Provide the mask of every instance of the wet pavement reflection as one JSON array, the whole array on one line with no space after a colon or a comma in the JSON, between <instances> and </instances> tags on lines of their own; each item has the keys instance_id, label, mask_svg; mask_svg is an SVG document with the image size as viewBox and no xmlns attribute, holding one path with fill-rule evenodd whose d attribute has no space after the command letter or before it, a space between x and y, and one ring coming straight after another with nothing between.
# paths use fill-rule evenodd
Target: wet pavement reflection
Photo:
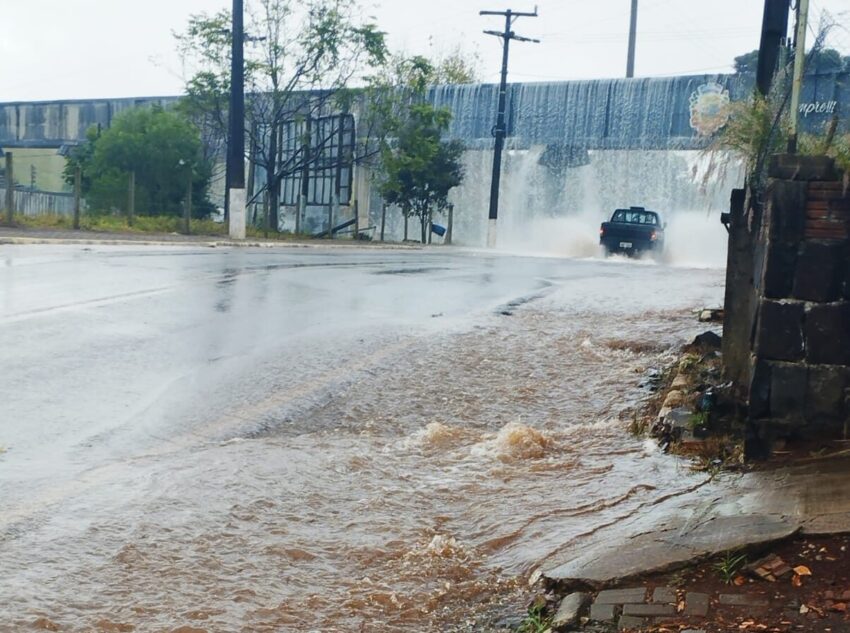
<instances>
[{"instance_id":1,"label":"wet pavement reflection","mask_svg":"<svg viewBox=\"0 0 850 633\"><path fill-rule=\"evenodd\" d=\"M126 248L3 247L7 265L0 270L0 345L5 377L0 386L0 500L0 632L55 626L64 631L170 631L184 625L207 631L445 631L487 621L521 604L526 576L543 558L651 507L654 500L700 480L627 434L620 413L643 395L637 386L644 371L670 358L672 349L700 330L689 309L722 301L722 272L613 261L505 257L471 252L290 249L271 251Z\"/></svg>"}]
</instances>

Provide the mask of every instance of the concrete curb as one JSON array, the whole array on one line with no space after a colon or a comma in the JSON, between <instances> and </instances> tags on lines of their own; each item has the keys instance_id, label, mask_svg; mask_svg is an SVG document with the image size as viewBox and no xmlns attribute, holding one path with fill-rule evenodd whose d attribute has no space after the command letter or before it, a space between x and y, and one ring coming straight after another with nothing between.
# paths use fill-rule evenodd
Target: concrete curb
<instances>
[{"instance_id":1,"label":"concrete curb","mask_svg":"<svg viewBox=\"0 0 850 633\"><path fill-rule=\"evenodd\" d=\"M130 245L147 246L177 246L184 247L188 246L214 248L218 247L227 248L292 248L315 249L348 249L371 250L425 250L425 246L421 246L405 244L372 244L366 243L338 244L323 242L318 243L226 240L163 240L107 237L101 238L90 237L82 238L5 236L0 234L0 245L36 245L41 244L64 245L107 245L126 246Z\"/></svg>"}]
</instances>

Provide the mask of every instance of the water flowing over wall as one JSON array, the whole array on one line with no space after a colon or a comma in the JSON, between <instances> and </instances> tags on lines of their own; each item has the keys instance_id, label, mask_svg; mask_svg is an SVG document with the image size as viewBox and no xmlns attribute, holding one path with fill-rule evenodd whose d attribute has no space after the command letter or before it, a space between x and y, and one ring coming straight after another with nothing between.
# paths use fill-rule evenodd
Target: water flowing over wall
<instances>
[{"instance_id":1,"label":"water flowing over wall","mask_svg":"<svg viewBox=\"0 0 850 633\"><path fill-rule=\"evenodd\" d=\"M508 85L507 97L507 139L501 180L499 246L559 254L588 255L595 253L598 225L617 207L639 205L660 211L669 221L670 248L685 258L697 256L699 261L722 265L725 233L718 221L719 213L727 209L730 189L743 183L742 165L728 154L706 151L713 133L726 119L714 117L723 103L745 99L753 92L753 78L739 75L701 75L684 77L605 80ZM454 240L459 244L484 245L493 145L491 132L497 107L498 85L437 86L428 93L431 103L450 109L454 116L447 136L462 140L468 148L464 158L467 179L450 196L455 206ZM808 76L801 100L803 130L819 130L850 102L850 78L847 74ZM387 234L400 239L402 223L391 217ZM380 202L373 199L371 222L379 222ZM839 119L840 130L850 130L846 117ZM700 250L711 251L700 259Z\"/></svg>"},{"instance_id":2,"label":"water flowing over wall","mask_svg":"<svg viewBox=\"0 0 850 633\"><path fill-rule=\"evenodd\" d=\"M706 218L708 234L720 244L725 240L715 216L727 206L729 189L742 183L741 167L728 156L704 156L712 132L724 124L722 104L747 98L753 91L753 77L738 75L699 75L695 76L509 84L507 94L507 137L502 177L499 245L521 248L549 243L555 252L585 253L593 247L598 222L618 206L643 205L668 215L671 231L682 230L683 218ZM453 118L448 135L465 142L466 181L450 195L456 209L454 241L477 246L484 243L493 143L491 132L495 119L499 87L493 84L434 86L427 96L433 104L450 108ZM117 112L135 106L175 104L177 96L129 99L0 104L0 148L53 147L83 138L91 125L108 126ZM837 116L841 132L850 130L845 113L850 102L850 74L807 75L801 100L802 129L815 132ZM364 184L357 191L362 225L381 227L381 202L374 187ZM390 209L387 218L387 238L400 239L404 231L398 210Z\"/></svg>"},{"instance_id":3,"label":"water flowing over wall","mask_svg":"<svg viewBox=\"0 0 850 633\"><path fill-rule=\"evenodd\" d=\"M698 149L707 146L708 136L699 132L699 115L727 100L739 101L747 98L753 91L753 78L748 75L699 75L676 77L509 84L507 91L507 134L516 147L541 144L580 149ZM490 147L498 99L498 84L437 86L430 91L429 100L435 105L448 108L454 114L449 135L465 141L469 146ZM804 129L815 129L850 105L850 74L807 75L801 101L804 107L802 119ZM850 130L845 116L838 121L844 130Z\"/></svg>"}]
</instances>

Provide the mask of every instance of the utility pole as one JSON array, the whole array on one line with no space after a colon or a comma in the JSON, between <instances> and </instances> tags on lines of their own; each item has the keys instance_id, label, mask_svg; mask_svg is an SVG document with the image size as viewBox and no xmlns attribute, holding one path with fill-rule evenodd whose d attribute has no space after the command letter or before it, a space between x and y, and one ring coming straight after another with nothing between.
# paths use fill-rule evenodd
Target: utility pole
<instances>
[{"instance_id":1,"label":"utility pole","mask_svg":"<svg viewBox=\"0 0 850 633\"><path fill-rule=\"evenodd\" d=\"M795 42L794 47L795 53L791 101L791 126L788 143L788 152L792 154L797 151L797 137L799 113L799 105L805 61L805 46L809 0L798 0Z\"/></svg>"},{"instance_id":2,"label":"utility pole","mask_svg":"<svg viewBox=\"0 0 850 633\"><path fill-rule=\"evenodd\" d=\"M505 11L480 11L479 15L494 15L505 16L505 27L504 32L485 30L485 34L496 36L503 39L503 52L497 118L496 124L492 131L495 140L488 223L488 230L487 245L491 248L495 247L498 212L502 152L506 135L505 117L509 44L511 40L538 43L540 40L519 36L512 29L512 24L518 17L538 17L536 6L533 13L514 12L509 9Z\"/></svg>"},{"instance_id":3,"label":"utility pole","mask_svg":"<svg viewBox=\"0 0 850 633\"><path fill-rule=\"evenodd\" d=\"M626 78L634 78L634 73L635 52L636 44L636 32L637 22L638 0L631 0L631 9L630 26L628 46L627 61Z\"/></svg>"},{"instance_id":4,"label":"utility pole","mask_svg":"<svg viewBox=\"0 0 850 633\"><path fill-rule=\"evenodd\" d=\"M764 96L768 94L776 71L780 48L787 35L790 0L765 0L756 76L756 83L758 91Z\"/></svg>"},{"instance_id":5,"label":"utility pole","mask_svg":"<svg viewBox=\"0 0 850 633\"><path fill-rule=\"evenodd\" d=\"M129 173L128 186L128 209L127 214L128 226L132 226L135 213L136 173L134 169Z\"/></svg>"},{"instance_id":6,"label":"utility pole","mask_svg":"<svg viewBox=\"0 0 850 633\"><path fill-rule=\"evenodd\" d=\"M229 141L227 157L227 173L229 192L228 214L229 218L229 234L232 239L244 239L246 228L246 203L244 153L244 18L243 0L232 0L232 44L231 89L229 113Z\"/></svg>"},{"instance_id":7,"label":"utility pole","mask_svg":"<svg viewBox=\"0 0 850 633\"><path fill-rule=\"evenodd\" d=\"M191 221L193 178L193 171L190 165L188 173L186 196L184 212L184 233L188 236L191 232Z\"/></svg>"},{"instance_id":8,"label":"utility pole","mask_svg":"<svg viewBox=\"0 0 850 633\"><path fill-rule=\"evenodd\" d=\"M81 195L81 186L82 170L80 165L78 162L75 166L74 175L74 203L73 228L78 231L80 227Z\"/></svg>"}]
</instances>

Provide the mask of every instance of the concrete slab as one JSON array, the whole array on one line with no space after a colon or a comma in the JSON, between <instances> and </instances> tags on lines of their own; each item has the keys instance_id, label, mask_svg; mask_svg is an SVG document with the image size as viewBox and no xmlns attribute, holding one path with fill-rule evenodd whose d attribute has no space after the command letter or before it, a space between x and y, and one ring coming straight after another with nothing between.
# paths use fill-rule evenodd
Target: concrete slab
<instances>
[{"instance_id":1,"label":"concrete slab","mask_svg":"<svg viewBox=\"0 0 850 633\"><path fill-rule=\"evenodd\" d=\"M587 540L568 545L542 565L544 576L567 585L573 583L603 587L642 573L674 568L694 559L733 549L781 540L799 532L814 534L833 532L850 532L850 487L846 483L850 474L850 455L824 459L768 471L759 471L738 475L725 475L695 487L681 495L672 495L640 515L608 526Z\"/></svg>"}]
</instances>

